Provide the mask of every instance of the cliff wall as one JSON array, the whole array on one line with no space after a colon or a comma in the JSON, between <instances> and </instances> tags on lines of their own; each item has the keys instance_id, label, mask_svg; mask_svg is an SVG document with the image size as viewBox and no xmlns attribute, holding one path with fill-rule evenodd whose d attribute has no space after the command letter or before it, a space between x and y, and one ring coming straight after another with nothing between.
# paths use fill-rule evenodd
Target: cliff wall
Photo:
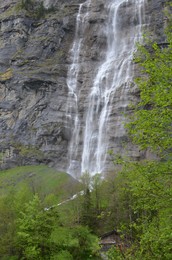
<instances>
[{"instance_id":1,"label":"cliff wall","mask_svg":"<svg viewBox=\"0 0 172 260\"><path fill-rule=\"evenodd\" d=\"M66 107L68 96L67 76L71 62L70 50L75 36L76 22L76 18L81 1L58 0L33 1L35 5L22 6L20 1L10 0L5 0L0 2L0 162L1 168L12 167L16 165L33 164L45 163L63 170L67 168L68 162L68 148L71 140L72 130L66 121ZM81 95L79 106L79 112L82 118L87 105L86 98L90 89L91 79L95 73L96 68L105 56L106 40L102 31L107 21L107 11L103 0L92 0L91 10L87 19L89 23L85 32L82 50L80 57L82 61L81 67L79 72L78 81L80 85ZM114 99L111 120L112 126L109 133L110 139L110 144L109 149L113 149L115 153L125 154L127 142L127 153L133 158L138 160L149 155L139 151L140 150L129 142L125 131L121 133L120 127L124 120L123 112L130 113L128 106L130 102L137 102L139 94L136 87L132 84L130 89L124 90L122 86L118 90ZM163 11L166 0L148 0L146 6L145 15L149 25L148 28L152 37L156 38L160 43L164 41L164 36L163 32L165 21ZM125 12L126 8L121 8L121 31L127 31L127 25L131 18L128 6L127 13ZM112 165L109 158L108 168L111 169ZM80 151L83 144L81 141L80 146ZM84 125L84 119L80 120ZM125 147L123 144L125 140Z\"/></svg>"}]
</instances>

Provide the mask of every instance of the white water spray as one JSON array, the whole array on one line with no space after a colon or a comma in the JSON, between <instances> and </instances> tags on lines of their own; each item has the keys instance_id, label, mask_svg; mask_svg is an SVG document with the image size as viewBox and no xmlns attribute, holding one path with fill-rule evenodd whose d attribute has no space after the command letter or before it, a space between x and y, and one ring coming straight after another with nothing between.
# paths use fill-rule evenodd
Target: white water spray
<instances>
[{"instance_id":1,"label":"white water spray","mask_svg":"<svg viewBox=\"0 0 172 260\"><path fill-rule=\"evenodd\" d=\"M88 10L90 5L90 0L89 0L84 3L79 5L79 9L78 14L76 20L76 28L75 37L71 51L71 56L72 62L68 72L67 81L67 85L69 90L68 94L67 109L66 115L69 127L71 130L72 135L68 150L69 166L67 170L67 172L76 177L76 174L78 166L77 160L76 160L78 152L78 148L80 139L79 135L80 133L80 122L78 108L78 98L79 94L78 85L78 76L80 68L79 66L81 45L84 35L85 25L88 14ZM86 11L84 10L82 9L86 9Z\"/></svg>"},{"instance_id":2,"label":"white water spray","mask_svg":"<svg viewBox=\"0 0 172 260\"><path fill-rule=\"evenodd\" d=\"M81 129L79 117L78 106L79 98L77 86L77 80L80 69L79 57L81 50L82 37L84 37L84 32L86 20L89 16L89 12L91 12L91 1L87 1L83 4L81 4L78 12L75 38L71 52L71 56L73 57L73 61L69 70L67 82L69 90L68 107L67 115L73 122L73 132L69 148L69 167L68 172L74 176L77 171L77 168L80 169L81 173L88 172L93 175L97 173L102 173L105 169L107 161L107 155L109 147L109 137L111 114L114 97L118 88L128 88L133 79L133 70L132 61L135 48L136 42L140 41L142 33L142 27L145 22L144 19L144 7L146 0L110 0L104 5L108 12L108 20L106 29L107 47L105 58L103 62L98 66L95 78L92 79L92 87L90 90L86 101L88 105L86 110L84 127L85 129L83 135L79 134ZM77 160L77 155L80 141L82 144L82 155L80 163ZM87 7L87 10L83 16L82 12L83 5ZM124 23L123 19L127 17L129 15L128 23Z\"/></svg>"}]
</instances>

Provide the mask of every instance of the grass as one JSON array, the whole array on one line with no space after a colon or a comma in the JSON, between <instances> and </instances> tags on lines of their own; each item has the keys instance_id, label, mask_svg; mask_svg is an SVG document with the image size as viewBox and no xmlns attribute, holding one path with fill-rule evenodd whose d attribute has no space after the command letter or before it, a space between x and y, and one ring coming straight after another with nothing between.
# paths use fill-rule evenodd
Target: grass
<instances>
[{"instance_id":1,"label":"grass","mask_svg":"<svg viewBox=\"0 0 172 260\"><path fill-rule=\"evenodd\" d=\"M41 199L43 200L48 197L48 198L53 197L53 202L58 203L70 197L78 191L80 190L80 184L68 174L63 172L59 172L54 169L44 165L40 165L36 166L24 166L13 168L8 170L0 171L0 196L6 195L12 191L17 192L27 187L33 193L38 193Z\"/></svg>"}]
</instances>

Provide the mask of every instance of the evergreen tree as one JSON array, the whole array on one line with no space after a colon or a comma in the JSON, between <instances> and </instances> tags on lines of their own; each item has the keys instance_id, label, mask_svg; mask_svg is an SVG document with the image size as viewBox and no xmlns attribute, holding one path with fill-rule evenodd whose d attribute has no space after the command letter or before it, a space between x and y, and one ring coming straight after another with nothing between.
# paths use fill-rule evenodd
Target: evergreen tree
<instances>
[{"instance_id":1,"label":"evergreen tree","mask_svg":"<svg viewBox=\"0 0 172 260\"><path fill-rule=\"evenodd\" d=\"M83 201L81 207L81 214L80 221L82 225L90 227L92 229L94 229L94 224L93 207L91 198L91 194L89 188L87 188L83 196Z\"/></svg>"},{"instance_id":2,"label":"evergreen tree","mask_svg":"<svg viewBox=\"0 0 172 260\"><path fill-rule=\"evenodd\" d=\"M20 259L50 259L50 257L53 253L53 250L55 246L51 241L51 235L55 225L57 225L58 216L56 212L52 209L50 210L46 210L42 209L41 202L36 194L31 202L25 204L24 209L20 212L20 216L17 221L17 245L20 257Z\"/></svg>"}]
</instances>

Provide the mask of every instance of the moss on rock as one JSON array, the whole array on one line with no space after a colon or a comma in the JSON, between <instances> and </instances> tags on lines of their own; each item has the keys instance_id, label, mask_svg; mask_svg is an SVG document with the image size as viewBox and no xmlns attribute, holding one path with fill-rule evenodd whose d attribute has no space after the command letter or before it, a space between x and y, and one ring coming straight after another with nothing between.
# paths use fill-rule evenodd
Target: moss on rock
<instances>
[{"instance_id":1,"label":"moss on rock","mask_svg":"<svg viewBox=\"0 0 172 260\"><path fill-rule=\"evenodd\" d=\"M13 76L13 70L10 68L8 68L5 72L1 73L0 74L0 81L3 82L4 82L12 78Z\"/></svg>"}]
</instances>

